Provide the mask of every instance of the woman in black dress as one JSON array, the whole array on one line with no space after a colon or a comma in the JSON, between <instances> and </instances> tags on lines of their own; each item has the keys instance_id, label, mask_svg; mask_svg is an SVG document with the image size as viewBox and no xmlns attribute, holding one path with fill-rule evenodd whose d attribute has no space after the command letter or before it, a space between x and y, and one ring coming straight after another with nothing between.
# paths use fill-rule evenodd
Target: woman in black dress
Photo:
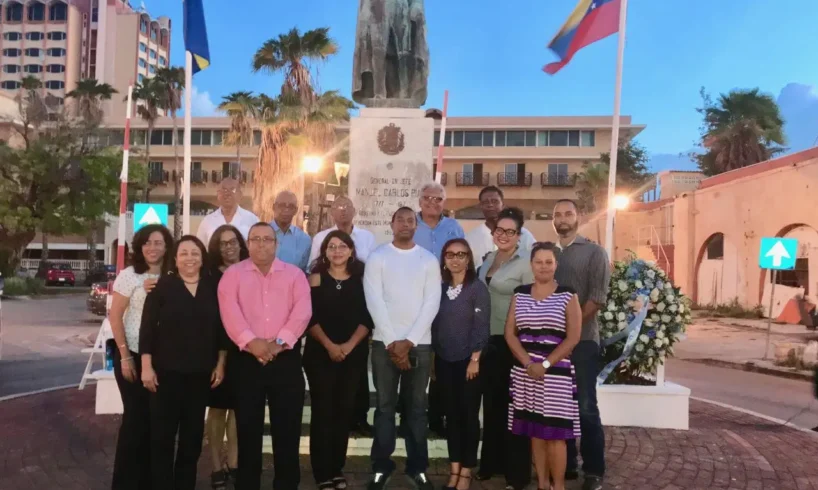
<instances>
[{"instance_id":1,"label":"woman in black dress","mask_svg":"<svg viewBox=\"0 0 818 490\"><path fill-rule=\"evenodd\" d=\"M362 281L364 265L356 258L355 244L347 233L337 230L329 233L322 242L319 256L312 265L311 284L313 312L304 353L303 364L308 379L311 399L310 454L314 477L320 489L344 489L348 486L343 474L348 442L348 431L351 421L356 391L361 377L361 370L366 370L367 350L361 344L374 326L366 306Z\"/></svg>"},{"instance_id":2,"label":"woman in black dress","mask_svg":"<svg viewBox=\"0 0 818 490\"><path fill-rule=\"evenodd\" d=\"M212 489L225 489L228 479L236 479L238 459L237 430L234 410L235 404L231 370L225 365L225 377L221 385L212 390L208 404L209 408L206 423L206 432L209 444L213 468L211 479ZM232 225L226 224L217 228L212 235L208 247L208 256L212 274L217 285L227 267L249 258L249 251L245 241L238 229ZM238 349L231 341L227 347L230 352ZM226 462L222 457L226 452Z\"/></svg>"},{"instance_id":3,"label":"woman in black dress","mask_svg":"<svg viewBox=\"0 0 818 490\"><path fill-rule=\"evenodd\" d=\"M222 383L227 353L225 347L228 341L220 319L216 284L209 272L205 247L195 236L185 235L177 243L175 249L175 266L172 274L161 277L152 292L147 297L143 311L139 342L142 369L141 380L150 393L151 439L151 473L154 489L193 490L196 484L197 463L201 452L204 429L204 417L211 389Z\"/></svg>"}]
</instances>

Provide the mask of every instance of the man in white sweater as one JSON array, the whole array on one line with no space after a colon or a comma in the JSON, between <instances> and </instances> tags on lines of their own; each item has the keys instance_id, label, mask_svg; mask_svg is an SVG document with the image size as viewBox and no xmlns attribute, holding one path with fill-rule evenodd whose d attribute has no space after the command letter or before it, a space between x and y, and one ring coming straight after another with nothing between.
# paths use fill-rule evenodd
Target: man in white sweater
<instances>
[{"instance_id":1,"label":"man in white sweater","mask_svg":"<svg viewBox=\"0 0 818 490\"><path fill-rule=\"evenodd\" d=\"M432 254L414 243L414 234L417 227L416 215L411 208L404 207L397 210L392 217L393 242L379 247L370 255L365 268L364 287L367 305L374 322L372 353L372 362L377 407L374 425L374 438L371 455L374 476L368 486L368 490L383 490L396 465L391 458L396 442L395 413L399 397L405 401L405 413L409 429L406 436L407 458L406 472L420 490L433 490L432 485L426 474L428 463L427 436L426 392L431 366L431 327L438 310L442 292L440 266Z\"/></svg>"}]
</instances>

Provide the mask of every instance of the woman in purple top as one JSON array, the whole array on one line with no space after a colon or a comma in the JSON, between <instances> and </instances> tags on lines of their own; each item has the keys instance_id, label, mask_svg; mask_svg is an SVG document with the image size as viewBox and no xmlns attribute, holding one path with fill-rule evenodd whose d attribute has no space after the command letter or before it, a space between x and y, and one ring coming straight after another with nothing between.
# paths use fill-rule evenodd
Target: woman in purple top
<instances>
[{"instance_id":1,"label":"woman in purple top","mask_svg":"<svg viewBox=\"0 0 818 490\"><path fill-rule=\"evenodd\" d=\"M557 266L557 248L552 242L536 242L531 253L531 266L535 280L533 284L516 288L505 326L505 338L518 364L512 367L510 378L509 430L517 435L530 437L533 458L538 478L538 489L564 490L567 451L565 441L579 437L580 431L575 371L569 356L580 337L582 312L575 292L556 283L554 276Z\"/></svg>"},{"instance_id":2,"label":"woman in purple top","mask_svg":"<svg viewBox=\"0 0 818 490\"><path fill-rule=\"evenodd\" d=\"M456 238L449 241L443 246L441 256L442 295L439 310L432 326L432 342L434 347L436 379L440 387L446 387L441 392L444 412L447 422L447 441L451 467L449 481L443 490L466 490L471 486L471 471L477 464L477 454L480 436L479 410L480 406L480 383L479 378L480 356L489 339L490 297L486 285L477 278L472 251L464 238Z\"/></svg>"}]
</instances>

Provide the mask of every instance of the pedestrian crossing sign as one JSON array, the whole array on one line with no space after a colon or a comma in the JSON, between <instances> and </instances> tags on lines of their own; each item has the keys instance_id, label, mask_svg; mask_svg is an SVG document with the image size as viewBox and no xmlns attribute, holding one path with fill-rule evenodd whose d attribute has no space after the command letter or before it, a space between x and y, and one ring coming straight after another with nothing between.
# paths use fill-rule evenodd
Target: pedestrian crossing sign
<instances>
[{"instance_id":1,"label":"pedestrian crossing sign","mask_svg":"<svg viewBox=\"0 0 818 490\"><path fill-rule=\"evenodd\" d=\"M159 224L168 227L168 205L156 203L136 203L134 206L133 218L134 234L143 227L150 224Z\"/></svg>"},{"instance_id":2,"label":"pedestrian crossing sign","mask_svg":"<svg viewBox=\"0 0 818 490\"><path fill-rule=\"evenodd\" d=\"M759 257L759 267L763 269L780 270L792 270L795 266L797 255L797 239L791 238L762 238Z\"/></svg>"}]
</instances>

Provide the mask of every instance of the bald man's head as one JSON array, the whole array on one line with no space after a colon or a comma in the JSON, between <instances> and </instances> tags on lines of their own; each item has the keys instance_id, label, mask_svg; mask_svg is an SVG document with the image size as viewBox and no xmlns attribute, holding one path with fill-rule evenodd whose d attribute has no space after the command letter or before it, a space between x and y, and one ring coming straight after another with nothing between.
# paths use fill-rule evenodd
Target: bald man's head
<instances>
[{"instance_id":1,"label":"bald man's head","mask_svg":"<svg viewBox=\"0 0 818 490\"><path fill-rule=\"evenodd\" d=\"M230 211L236 208L241 198L241 188L238 180L228 177L220 182L217 194L217 200L221 209Z\"/></svg>"},{"instance_id":2,"label":"bald man's head","mask_svg":"<svg viewBox=\"0 0 818 490\"><path fill-rule=\"evenodd\" d=\"M331 215L335 224L340 228L344 229L351 225L356 214L356 210L351 200L347 196L342 196L335 199L331 207Z\"/></svg>"},{"instance_id":3,"label":"bald man's head","mask_svg":"<svg viewBox=\"0 0 818 490\"><path fill-rule=\"evenodd\" d=\"M298 201L296 195L290 191L286 190L280 192L276 197L274 204L274 209L275 219L279 224L281 226L289 226L292 222L298 209Z\"/></svg>"}]
</instances>

